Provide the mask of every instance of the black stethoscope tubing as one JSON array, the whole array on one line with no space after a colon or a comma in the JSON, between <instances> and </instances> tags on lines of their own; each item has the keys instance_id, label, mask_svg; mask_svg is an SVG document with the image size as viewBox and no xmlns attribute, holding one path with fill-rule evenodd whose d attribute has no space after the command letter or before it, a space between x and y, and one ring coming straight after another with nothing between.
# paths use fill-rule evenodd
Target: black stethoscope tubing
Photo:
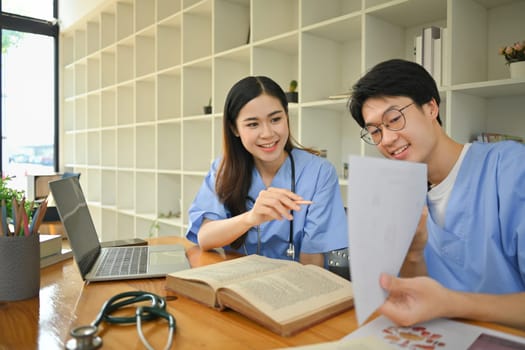
<instances>
[{"instance_id":1,"label":"black stethoscope tubing","mask_svg":"<svg viewBox=\"0 0 525 350\"><path fill-rule=\"evenodd\" d=\"M289 246L285 254L293 259L295 255L295 251L293 242L294 222L293 217L290 221L289 234L288 244ZM289 157L291 165L291 182L290 186L291 192L295 193L296 189L295 178L295 163L291 151L289 153ZM248 196L247 199L254 203L256 202L252 197ZM258 235L258 242L260 242L260 238ZM292 215L293 216L293 211L291 210Z\"/></svg>"}]
</instances>

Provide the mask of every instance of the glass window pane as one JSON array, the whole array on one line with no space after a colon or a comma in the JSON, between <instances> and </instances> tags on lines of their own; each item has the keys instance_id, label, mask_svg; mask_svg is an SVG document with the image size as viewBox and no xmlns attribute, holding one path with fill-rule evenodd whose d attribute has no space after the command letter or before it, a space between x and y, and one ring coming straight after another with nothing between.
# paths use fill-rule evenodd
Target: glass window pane
<instances>
[{"instance_id":1,"label":"glass window pane","mask_svg":"<svg viewBox=\"0 0 525 350\"><path fill-rule=\"evenodd\" d=\"M2 82L2 160L3 176L16 176L10 186L26 190L27 181L26 174L45 174L52 173L54 169L54 62L54 38L47 36L6 30L2 30L2 68L1 72Z\"/></svg>"},{"instance_id":2,"label":"glass window pane","mask_svg":"<svg viewBox=\"0 0 525 350\"><path fill-rule=\"evenodd\" d=\"M2 11L21 15L36 18L45 19L49 20L53 18L53 6L54 0L2 0Z\"/></svg>"}]
</instances>

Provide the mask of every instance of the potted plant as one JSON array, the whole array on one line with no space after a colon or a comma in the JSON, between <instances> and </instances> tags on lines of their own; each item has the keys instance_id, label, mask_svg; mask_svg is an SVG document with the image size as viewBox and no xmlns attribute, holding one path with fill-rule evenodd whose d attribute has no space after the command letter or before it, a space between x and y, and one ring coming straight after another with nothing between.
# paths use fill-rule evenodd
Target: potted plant
<instances>
[{"instance_id":1,"label":"potted plant","mask_svg":"<svg viewBox=\"0 0 525 350\"><path fill-rule=\"evenodd\" d=\"M211 97L210 97L208 105L204 106L203 109L204 114L211 114L212 112L212 104L211 106L212 101Z\"/></svg>"},{"instance_id":2,"label":"potted plant","mask_svg":"<svg viewBox=\"0 0 525 350\"><path fill-rule=\"evenodd\" d=\"M499 54L504 56L506 60L506 64L509 65L510 72L511 78L525 77L525 40L514 43L513 45L501 47L498 51Z\"/></svg>"},{"instance_id":3,"label":"potted plant","mask_svg":"<svg viewBox=\"0 0 525 350\"><path fill-rule=\"evenodd\" d=\"M296 80L291 80L289 86L288 92L286 92L286 97L288 102L298 103L298 92L296 91L297 87L298 84Z\"/></svg>"}]
</instances>

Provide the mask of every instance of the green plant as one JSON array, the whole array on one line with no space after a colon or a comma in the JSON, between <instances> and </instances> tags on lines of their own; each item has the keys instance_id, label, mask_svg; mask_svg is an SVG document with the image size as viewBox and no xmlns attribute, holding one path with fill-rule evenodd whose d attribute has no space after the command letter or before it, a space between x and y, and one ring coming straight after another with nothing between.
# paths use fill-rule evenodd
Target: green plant
<instances>
[{"instance_id":1,"label":"green plant","mask_svg":"<svg viewBox=\"0 0 525 350\"><path fill-rule=\"evenodd\" d=\"M24 209L30 221L31 219L31 214L34 207L34 203L25 201L25 192L21 190L14 189L8 186L8 183L13 179L11 177L7 176L1 178L0 183L0 208L5 205L6 208L5 217L8 223L9 224L13 224L13 198L17 204L24 203Z\"/></svg>"},{"instance_id":2,"label":"green plant","mask_svg":"<svg viewBox=\"0 0 525 350\"><path fill-rule=\"evenodd\" d=\"M514 43L514 44L510 46L506 46L499 48L498 52L499 54L504 56L506 60L506 64L509 64L513 62L524 61L525 61L525 40L522 40L524 41Z\"/></svg>"},{"instance_id":3,"label":"green plant","mask_svg":"<svg viewBox=\"0 0 525 350\"><path fill-rule=\"evenodd\" d=\"M297 88L298 83L297 82L296 80L291 80L289 86L289 92L295 92Z\"/></svg>"}]
</instances>

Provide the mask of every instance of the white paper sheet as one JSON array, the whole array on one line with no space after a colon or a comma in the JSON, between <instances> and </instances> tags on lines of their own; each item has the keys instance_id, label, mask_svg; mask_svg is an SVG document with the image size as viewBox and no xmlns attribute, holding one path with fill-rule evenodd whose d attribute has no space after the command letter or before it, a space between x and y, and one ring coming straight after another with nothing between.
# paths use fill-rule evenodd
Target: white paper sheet
<instances>
[{"instance_id":1,"label":"white paper sheet","mask_svg":"<svg viewBox=\"0 0 525 350\"><path fill-rule=\"evenodd\" d=\"M420 218L425 201L427 189L427 169L425 164L368 157L350 156L347 205L351 272L354 291L354 301L358 323L361 325L386 299L387 293L379 286L379 277L382 272L394 275L398 274Z\"/></svg>"}]
</instances>

